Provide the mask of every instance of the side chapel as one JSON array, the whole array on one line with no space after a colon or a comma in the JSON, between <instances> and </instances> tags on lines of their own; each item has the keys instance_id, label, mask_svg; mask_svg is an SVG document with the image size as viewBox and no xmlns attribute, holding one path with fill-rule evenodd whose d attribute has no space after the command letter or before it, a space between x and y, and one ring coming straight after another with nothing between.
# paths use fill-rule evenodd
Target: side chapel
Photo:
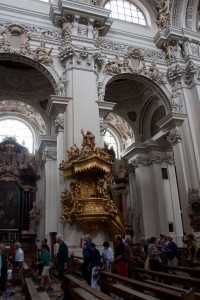
<instances>
[{"instance_id":1,"label":"side chapel","mask_svg":"<svg viewBox=\"0 0 200 300\"><path fill-rule=\"evenodd\" d=\"M91 233L96 244L101 246L104 240L113 241L115 234L132 234L134 242L139 242L142 237L158 236L162 233L171 234L180 247L183 233L194 232L198 237L200 230L200 94L200 0L194 0L53 0L0 0L0 206L0 240L18 239L30 247L37 247L45 237L53 244L56 233L62 233L70 251L79 252L79 241L82 234Z\"/></svg>"}]
</instances>

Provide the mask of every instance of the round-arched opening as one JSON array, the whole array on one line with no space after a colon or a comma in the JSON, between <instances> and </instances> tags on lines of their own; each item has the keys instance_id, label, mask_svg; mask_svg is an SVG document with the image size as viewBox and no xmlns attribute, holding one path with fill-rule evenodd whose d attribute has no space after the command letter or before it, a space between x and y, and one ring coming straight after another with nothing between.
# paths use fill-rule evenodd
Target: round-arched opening
<instances>
[{"instance_id":1,"label":"round-arched opening","mask_svg":"<svg viewBox=\"0 0 200 300\"><path fill-rule=\"evenodd\" d=\"M26 145L28 140L28 136L23 140L17 140L17 142L27 147L30 152L34 152L38 136L42 134L48 134L50 129L50 119L46 112L49 96L55 93L50 74L46 75L49 72L44 73L33 66L31 64L16 60L2 59L0 56L0 131L3 127L3 135L6 136L16 137L18 128L23 128L25 137L28 127L32 133L33 142ZM11 128L13 123L16 123L12 132ZM37 67L40 69L40 66Z\"/></svg>"},{"instance_id":2,"label":"round-arched opening","mask_svg":"<svg viewBox=\"0 0 200 300\"><path fill-rule=\"evenodd\" d=\"M132 143L144 141L150 139L153 135L157 133L156 123L162 119L167 113L170 109L170 105L168 99L160 87L154 83L150 80L143 76L138 76L127 74L122 74L111 78L108 82L106 86L105 96L104 100L108 102L112 102L116 103L112 113L119 116L123 120L122 123L126 122L130 129L126 132L130 137L134 137L134 142L132 138ZM124 135L124 129L122 125L121 130L122 136ZM125 149L131 144L125 143ZM116 128L116 125L113 126Z\"/></svg>"}]
</instances>

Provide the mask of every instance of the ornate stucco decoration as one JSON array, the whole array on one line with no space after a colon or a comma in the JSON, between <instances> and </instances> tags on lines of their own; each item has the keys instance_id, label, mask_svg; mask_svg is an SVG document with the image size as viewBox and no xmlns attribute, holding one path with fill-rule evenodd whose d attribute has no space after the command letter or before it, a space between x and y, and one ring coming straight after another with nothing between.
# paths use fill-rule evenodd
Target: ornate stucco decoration
<instances>
[{"instance_id":1,"label":"ornate stucco decoration","mask_svg":"<svg viewBox=\"0 0 200 300\"><path fill-rule=\"evenodd\" d=\"M40 63L46 65L51 65L53 62L53 60L51 56L51 51L52 53L53 48L48 49L45 47L45 43L43 41L39 44L41 45L35 49L37 50L33 50L34 59Z\"/></svg>"},{"instance_id":2,"label":"ornate stucco decoration","mask_svg":"<svg viewBox=\"0 0 200 300\"><path fill-rule=\"evenodd\" d=\"M59 47L58 49L59 51L58 56L61 62L62 61L66 59L72 59L76 53L73 47L69 43L64 47Z\"/></svg>"},{"instance_id":3,"label":"ornate stucco decoration","mask_svg":"<svg viewBox=\"0 0 200 300\"><path fill-rule=\"evenodd\" d=\"M180 129L178 128L176 128L170 132L168 136L167 134L167 137L166 137L168 141L173 146L177 144L178 143L182 142L182 134Z\"/></svg>"},{"instance_id":4,"label":"ornate stucco decoration","mask_svg":"<svg viewBox=\"0 0 200 300\"><path fill-rule=\"evenodd\" d=\"M118 56L117 56L112 60L108 61L108 62L105 66L104 73L108 75L116 75L121 73L122 62L120 60Z\"/></svg>"},{"instance_id":5,"label":"ornate stucco decoration","mask_svg":"<svg viewBox=\"0 0 200 300\"><path fill-rule=\"evenodd\" d=\"M62 30L63 36L64 38L69 37L71 36L72 30L71 31L72 27L72 24L69 20L64 17L62 17Z\"/></svg>"},{"instance_id":6,"label":"ornate stucco decoration","mask_svg":"<svg viewBox=\"0 0 200 300\"><path fill-rule=\"evenodd\" d=\"M180 83L185 73L185 70L178 64L174 67L176 68L169 68L167 74L167 76L169 80L172 84L172 86L175 82Z\"/></svg>"},{"instance_id":7,"label":"ornate stucco decoration","mask_svg":"<svg viewBox=\"0 0 200 300\"><path fill-rule=\"evenodd\" d=\"M97 52L92 55L94 62L98 67L100 70L102 68L105 62L105 61L101 53Z\"/></svg>"},{"instance_id":8,"label":"ornate stucco decoration","mask_svg":"<svg viewBox=\"0 0 200 300\"><path fill-rule=\"evenodd\" d=\"M132 73L139 73L143 70L145 65L144 60L144 55L142 53L139 49L133 49L126 53L125 56L125 62Z\"/></svg>"},{"instance_id":9,"label":"ornate stucco decoration","mask_svg":"<svg viewBox=\"0 0 200 300\"><path fill-rule=\"evenodd\" d=\"M165 59L171 60L176 58L174 51L174 47L169 43L167 42L163 44L163 48L165 52L166 56L165 55Z\"/></svg>"},{"instance_id":10,"label":"ornate stucco decoration","mask_svg":"<svg viewBox=\"0 0 200 300\"><path fill-rule=\"evenodd\" d=\"M64 131L64 116L61 117L61 116L57 117L55 119L55 129L57 133L60 131Z\"/></svg>"},{"instance_id":11,"label":"ornate stucco decoration","mask_svg":"<svg viewBox=\"0 0 200 300\"><path fill-rule=\"evenodd\" d=\"M70 188L69 191L66 187L61 196L61 200L63 208L61 218L71 225L75 223L83 225L86 231L91 233L96 231L100 224L104 225L109 235L113 238L116 233L124 234L124 224L123 217L121 213L114 204L109 195L109 181L107 180L108 176L111 172L111 168L113 163L113 157L110 151L107 147L101 148L95 146L95 137L89 130L85 135L82 130L83 139L82 148L80 149L75 145L68 150L68 161L62 161L59 168L64 174L65 178L71 179Z\"/></svg>"},{"instance_id":12,"label":"ornate stucco decoration","mask_svg":"<svg viewBox=\"0 0 200 300\"><path fill-rule=\"evenodd\" d=\"M149 75L150 79L156 82L161 85L165 84L167 83L165 79L164 78L164 73L161 73L157 67L155 63L156 62L153 62L150 67L149 70Z\"/></svg>"},{"instance_id":13,"label":"ornate stucco decoration","mask_svg":"<svg viewBox=\"0 0 200 300\"><path fill-rule=\"evenodd\" d=\"M163 30L164 29L170 25L170 14L171 4L171 0L160 0L162 1L158 1L158 4L156 8L157 8L158 14L156 19L156 23L159 28Z\"/></svg>"},{"instance_id":14,"label":"ornate stucco decoration","mask_svg":"<svg viewBox=\"0 0 200 300\"><path fill-rule=\"evenodd\" d=\"M134 168L138 168L140 166L148 166L154 164L160 164L164 162L165 162L168 164L174 164L174 158L172 154L169 154L157 153L155 154L146 155L142 156L138 156L132 160L131 161L131 166L132 164Z\"/></svg>"},{"instance_id":15,"label":"ornate stucco decoration","mask_svg":"<svg viewBox=\"0 0 200 300\"><path fill-rule=\"evenodd\" d=\"M188 213L190 220L190 224L194 231L195 232L196 232L200 231L200 203L199 190L197 189L189 189L188 192Z\"/></svg>"},{"instance_id":16,"label":"ornate stucco decoration","mask_svg":"<svg viewBox=\"0 0 200 300\"><path fill-rule=\"evenodd\" d=\"M178 95L174 92L173 91L171 98L171 102L172 112L179 113L180 113L180 112L182 105L183 107L182 102L180 98L179 95Z\"/></svg>"},{"instance_id":17,"label":"ornate stucco decoration","mask_svg":"<svg viewBox=\"0 0 200 300\"><path fill-rule=\"evenodd\" d=\"M195 74L200 72L200 70L199 66L195 65L192 61L190 61L185 70L185 83L189 85L192 83L193 79Z\"/></svg>"},{"instance_id":18,"label":"ornate stucco decoration","mask_svg":"<svg viewBox=\"0 0 200 300\"><path fill-rule=\"evenodd\" d=\"M30 53L31 51L30 49L29 38L27 34L27 31L23 26L15 24L9 24L2 33L3 37L2 46L4 50L12 53L19 54L26 54L27 52Z\"/></svg>"}]
</instances>

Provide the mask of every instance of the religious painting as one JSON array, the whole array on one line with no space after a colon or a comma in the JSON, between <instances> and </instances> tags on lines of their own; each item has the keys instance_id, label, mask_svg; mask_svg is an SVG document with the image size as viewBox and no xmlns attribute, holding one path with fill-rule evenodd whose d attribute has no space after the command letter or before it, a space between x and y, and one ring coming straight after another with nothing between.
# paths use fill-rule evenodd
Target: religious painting
<instances>
[{"instance_id":1,"label":"religious painting","mask_svg":"<svg viewBox=\"0 0 200 300\"><path fill-rule=\"evenodd\" d=\"M20 227L20 217L19 219L20 211L20 200L21 192L16 182L8 181L0 181L0 231L18 231Z\"/></svg>"}]
</instances>

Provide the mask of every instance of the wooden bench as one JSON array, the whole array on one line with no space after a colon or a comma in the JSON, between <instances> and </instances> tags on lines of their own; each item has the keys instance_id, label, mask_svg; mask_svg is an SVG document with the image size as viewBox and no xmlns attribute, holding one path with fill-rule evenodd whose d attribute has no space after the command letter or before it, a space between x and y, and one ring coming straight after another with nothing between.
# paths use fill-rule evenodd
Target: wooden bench
<instances>
[{"instance_id":1,"label":"wooden bench","mask_svg":"<svg viewBox=\"0 0 200 300\"><path fill-rule=\"evenodd\" d=\"M185 289L174 286L170 286L172 285L168 286L167 284L160 283L156 281L152 280L146 280L144 281L155 285L160 287L169 288L172 290L177 291L183 293L183 294L187 292L187 290L185 290ZM200 300L200 293L195 293L195 300Z\"/></svg>"},{"instance_id":2,"label":"wooden bench","mask_svg":"<svg viewBox=\"0 0 200 300\"><path fill-rule=\"evenodd\" d=\"M132 270L138 277L138 279L141 278L141 274L146 275L153 277L157 277L157 278L161 279L170 283L176 283L184 285L182 286L187 286L197 288L197 290L200 286L200 279L195 278L191 277L179 276L178 275L161 272L151 271L145 270L141 268L135 268Z\"/></svg>"},{"instance_id":3,"label":"wooden bench","mask_svg":"<svg viewBox=\"0 0 200 300\"><path fill-rule=\"evenodd\" d=\"M173 266L163 265L162 268L162 270L167 271L177 272L186 273L190 275L192 277L196 278L200 278L200 269L187 267L179 266Z\"/></svg>"},{"instance_id":4,"label":"wooden bench","mask_svg":"<svg viewBox=\"0 0 200 300\"><path fill-rule=\"evenodd\" d=\"M164 297L171 300L178 299L183 299L183 295L184 295L189 291L185 290L181 291L172 290L169 286L163 287L157 286L153 284L143 281L136 280L123 277L118 275L103 271L101 271L100 274L99 285L100 283L101 290L107 294L109 294L111 290L112 292L116 291L116 286L113 287L113 284L116 284L116 282L120 283L119 288L120 290L121 286L121 284L125 285L140 292L147 291L151 292L158 296ZM122 291L121 294L122 296Z\"/></svg>"},{"instance_id":5,"label":"wooden bench","mask_svg":"<svg viewBox=\"0 0 200 300\"><path fill-rule=\"evenodd\" d=\"M25 284L23 288L23 291L25 295L25 300L50 300L50 299L46 292L38 292L36 287L33 282L31 278L25 278Z\"/></svg>"},{"instance_id":6,"label":"wooden bench","mask_svg":"<svg viewBox=\"0 0 200 300\"><path fill-rule=\"evenodd\" d=\"M63 280L62 287L64 291L64 298L67 299L86 300L112 300L114 299L109 296L108 296L101 292L89 286L89 285L82 281L69 274L67 275L65 275Z\"/></svg>"}]
</instances>

